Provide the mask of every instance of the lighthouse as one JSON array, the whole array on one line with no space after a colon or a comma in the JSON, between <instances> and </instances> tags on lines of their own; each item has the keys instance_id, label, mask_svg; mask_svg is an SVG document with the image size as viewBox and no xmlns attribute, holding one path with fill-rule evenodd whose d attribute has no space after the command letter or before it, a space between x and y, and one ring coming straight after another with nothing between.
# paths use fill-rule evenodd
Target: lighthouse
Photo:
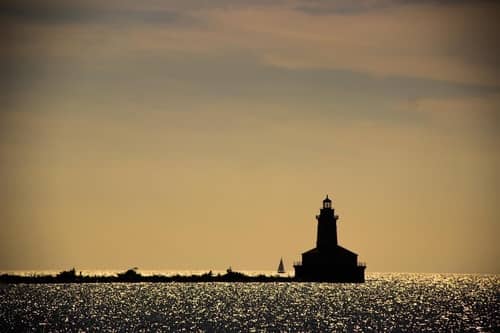
<instances>
[{"instance_id":1,"label":"lighthouse","mask_svg":"<svg viewBox=\"0 0 500 333\"><path fill-rule=\"evenodd\" d=\"M332 203L328 196L323 200L323 205L320 210L320 214L316 216L318 222L317 227L317 241L316 245L318 249L322 249L326 250L330 248L334 247L338 245L337 238L337 223L338 217L332 207Z\"/></svg>"},{"instance_id":2,"label":"lighthouse","mask_svg":"<svg viewBox=\"0 0 500 333\"><path fill-rule=\"evenodd\" d=\"M323 202L319 215L316 216L317 224L317 232L316 247L306 252L302 253L302 261L295 263L295 278L300 281L346 282L364 282L365 265L358 263L357 254L343 247L338 245L337 228L337 222L339 218L335 213L331 200L327 195Z\"/></svg>"}]
</instances>

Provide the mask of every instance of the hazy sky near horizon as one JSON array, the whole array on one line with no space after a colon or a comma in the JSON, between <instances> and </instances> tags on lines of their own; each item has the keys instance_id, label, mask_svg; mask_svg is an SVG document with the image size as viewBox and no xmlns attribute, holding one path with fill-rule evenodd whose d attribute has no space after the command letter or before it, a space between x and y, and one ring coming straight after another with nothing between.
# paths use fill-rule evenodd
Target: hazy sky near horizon
<instances>
[{"instance_id":1,"label":"hazy sky near horizon","mask_svg":"<svg viewBox=\"0 0 500 333\"><path fill-rule=\"evenodd\" d=\"M386 0L180 1L30 1L5 1L0 4L0 223L0 269L123 269L135 266L145 269L249 269L274 270L282 256L289 271L302 252L315 246L316 216L325 194L329 194L340 217L338 229L340 244L358 253L370 271L445 272L500 272L498 236L500 232L499 188L500 184L500 41L500 5L493 1Z\"/></svg>"}]
</instances>

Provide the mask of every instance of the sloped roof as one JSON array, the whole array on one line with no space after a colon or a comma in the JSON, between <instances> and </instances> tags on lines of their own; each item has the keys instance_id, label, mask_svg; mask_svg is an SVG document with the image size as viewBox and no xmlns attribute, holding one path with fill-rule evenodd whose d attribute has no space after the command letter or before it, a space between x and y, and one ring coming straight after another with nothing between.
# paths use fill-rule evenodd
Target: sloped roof
<instances>
[{"instance_id":1,"label":"sloped roof","mask_svg":"<svg viewBox=\"0 0 500 333\"><path fill-rule=\"evenodd\" d=\"M302 253L304 254L313 253L317 253L319 252L317 248L312 248L314 249L311 249L305 252Z\"/></svg>"},{"instance_id":2,"label":"sloped roof","mask_svg":"<svg viewBox=\"0 0 500 333\"><path fill-rule=\"evenodd\" d=\"M343 247L339 246L337 246L338 250L339 250L346 253L352 254L357 256L357 253L355 253Z\"/></svg>"},{"instance_id":3,"label":"sloped roof","mask_svg":"<svg viewBox=\"0 0 500 333\"><path fill-rule=\"evenodd\" d=\"M337 245L336 249L338 253L343 253L351 255L353 255L357 256L357 253L355 253L341 246L339 246ZM302 253L302 254L306 254L319 253L319 250L316 248L314 248L307 251Z\"/></svg>"}]
</instances>

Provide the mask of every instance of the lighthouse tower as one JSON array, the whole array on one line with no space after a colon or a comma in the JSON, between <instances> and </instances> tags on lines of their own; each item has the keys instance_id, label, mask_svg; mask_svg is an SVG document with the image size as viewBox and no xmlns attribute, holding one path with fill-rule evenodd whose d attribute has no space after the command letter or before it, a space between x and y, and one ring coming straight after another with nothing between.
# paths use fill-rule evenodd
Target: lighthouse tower
<instances>
[{"instance_id":1,"label":"lighthouse tower","mask_svg":"<svg viewBox=\"0 0 500 333\"><path fill-rule=\"evenodd\" d=\"M337 223L338 217L332 207L332 202L327 195L323 202L323 206L320 210L320 214L316 216L318 222L317 229L317 240L316 247L320 250L328 250L334 248L338 245L337 236Z\"/></svg>"}]
</instances>

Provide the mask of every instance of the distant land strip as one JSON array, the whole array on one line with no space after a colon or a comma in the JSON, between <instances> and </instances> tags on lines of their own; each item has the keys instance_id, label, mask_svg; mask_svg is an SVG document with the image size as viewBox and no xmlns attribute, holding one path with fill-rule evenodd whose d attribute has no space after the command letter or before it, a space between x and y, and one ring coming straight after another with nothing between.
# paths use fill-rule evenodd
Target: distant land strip
<instances>
[{"instance_id":1,"label":"distant land strip","mask_svg":"<svg viewBox=\"0 0 500 333\"><path fill-rule=\"evenodd\" d=\"M70 283L106 283L125 282L129 283L134 282L291 282L298 281L289 276L286 277L277 275L273 276L261 275L251 276L228 269L225 274L219 274L215 275L210 271L206 273L198 275L151 275L143 276L134 269L130 269L124 272L111 276L86 275L76 274L75 268L70 270L61 272L56 275L22 275L4 274L0 275L0 283L15 284L27 283L31 284Z\"/></svg>"}]
</instances>

